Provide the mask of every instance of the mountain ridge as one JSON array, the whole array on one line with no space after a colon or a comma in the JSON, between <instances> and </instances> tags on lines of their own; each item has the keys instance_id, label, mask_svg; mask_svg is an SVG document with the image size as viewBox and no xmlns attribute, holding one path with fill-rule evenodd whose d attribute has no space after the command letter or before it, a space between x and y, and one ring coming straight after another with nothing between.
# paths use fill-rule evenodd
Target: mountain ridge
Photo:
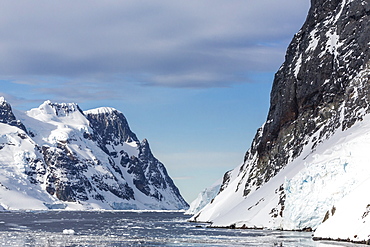
<instances>
[{"instance_id":1,"label":"mountain ridge","mask_svg":"<svg viewBox=\"0 0 370 247\"><path fill-rule=\"evenodd\" d=\"M0 109L0 124L0 146L7 147L1 149L0 166L4 169L0 169L0 201L2 207L6 209L99 209L169 209L173 210L186 209L188 205L169 176L163 164L155 158L151 151L147 139L140 143L136 136L131 130L124 115L113 108L101 108L84 112L74 103L54 103L50 101L46 101L38 107L25 112L13 111L10 105L3 99Z\"/></svg>"}]
</instances>

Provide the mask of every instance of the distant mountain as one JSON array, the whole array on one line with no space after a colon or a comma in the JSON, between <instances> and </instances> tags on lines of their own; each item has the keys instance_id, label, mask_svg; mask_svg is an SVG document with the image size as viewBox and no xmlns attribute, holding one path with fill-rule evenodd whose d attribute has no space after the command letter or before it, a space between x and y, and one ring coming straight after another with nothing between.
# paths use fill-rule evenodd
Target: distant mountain
<instances>
[{"instance_id":1,"label":"distant mountain","mask_svg":"<svg viewBox=\"0 0 370 247\"><path fill-rule=\"evenodd\" d=\"M210 187L205 188L204 190L200 192L196 199L192 202L191 203L189 208L185 213L185 214L192 215L196 214L202 210L205 206L213 200L218 193L222 183L221 179L212 184Z\"/></svg>"},{"instance_id":2,"label":"distant mountain","mask_svg":"<svg viewBox=\"0 0 370 247\"><path fill-rule=\"evenodd\" d=\"M83 112L76 103L54 103L47 101L37 108L26 112L13 111L9 103L0 97L0 205L5 209L157 209L185 209L189 206L182 197L167 172L163 164L154 157L145 138L141 143L130 129L127 121L122 113L112 108L100 108Z\"/></svg>"},{"instance_id":3,"label":"distant mountain","mask_svg":"<svg viewBox=\"0 0 370 247\"><path fill-rule=\"evenodd\" d=\"M199 221L212 221L214 226L247 227L262 227L292 230L317 229L315 236L348 239L355 241L363 241L370 238L369 193L365 192L369 185L370 173L369 156L366 151L370 149L369 123L370 101L370 49L370 2L362 0L311 0L311 6L306 21L301 29L294 37L287 50L285 61L276 74L271 92L270 107L267 120L263 126L258 130L251 147L247 152L242 165L227 173L219 193L212 202L192 219Z\"/></svg>"}]
</instances>

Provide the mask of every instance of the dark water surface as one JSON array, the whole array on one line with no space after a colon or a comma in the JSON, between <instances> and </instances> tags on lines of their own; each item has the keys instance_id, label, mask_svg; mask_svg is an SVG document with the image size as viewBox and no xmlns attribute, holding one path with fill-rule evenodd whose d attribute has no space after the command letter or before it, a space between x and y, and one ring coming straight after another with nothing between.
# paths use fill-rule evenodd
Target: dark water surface
<instances>
[{"instance_id":1,"label":"dark water surface","mask_svg":"<svg viewBox=\"0 0 370 247\"><path fill-rule=\"evenodd\" d=\"M72 211L41 211L32 212L15 211L11 212L0 212L0 246L198 246L257 246L261 247L268 246L303 247L356 246L361 246L346 243L316 242L311 240L312 233L271 231L267 230L243 230L207 228L207 224L191 223L187 222L188 217L179 212L97 211L90 212Z\"/></svg>"}]
</instances>

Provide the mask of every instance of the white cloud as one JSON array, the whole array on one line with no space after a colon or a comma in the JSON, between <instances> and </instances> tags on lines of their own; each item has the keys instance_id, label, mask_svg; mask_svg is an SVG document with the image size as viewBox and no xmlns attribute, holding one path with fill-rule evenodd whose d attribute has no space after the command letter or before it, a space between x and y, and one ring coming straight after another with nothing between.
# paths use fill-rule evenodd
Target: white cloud
<instances>
[{"instance_id":1,"label":"white cloud","mask_svg":"<svg viewBox=\"0 0 370 247\"><path fill-rule=\"evenodd\" d=\"M24 0L3 2L0 12L0 24L2 32L0 39L0 69L2 77L41 76L63 77L75 80L87 77L91 80L97 74L101 75L95 83L106 83L106 79L113 75L120 77L121 81L146 85L172 87L187 87L191 85L198 87L211 87L247 81L237 75L251 71L260 71L273 70L279 67L288 42L303 22L308 6L308 0L237 0L223 1L219 0L159 1L115 1L111 0L103 1L28 1ZM134 80L127 80L127 74Z\"/></svg>"}]
</instances>

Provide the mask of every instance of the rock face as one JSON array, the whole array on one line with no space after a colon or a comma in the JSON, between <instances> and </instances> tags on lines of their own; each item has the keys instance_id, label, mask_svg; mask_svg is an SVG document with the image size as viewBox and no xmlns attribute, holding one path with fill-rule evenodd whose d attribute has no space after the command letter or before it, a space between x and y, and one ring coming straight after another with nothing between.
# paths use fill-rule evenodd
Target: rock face
<instances>
[{"instance_id":1,"label":"rock face","mask_svg":"<svg viewBox=\"0 0 370 247\"><path fill-rule=\"evenodd\" d=\"M313 215L309 212L299 212L297 218L311 218L305 224L288 222L292 208L287 208L288 198L293 198L288 187L290 179L309 166L309 162L317 162L310 158L324 154L323 146L337 133L348 134L353 126L363 120L369 112L370 94L370 64L369 60L370 50L370 6L369 1L357 0L311 0L311 7L304 25L294 37L287 50L285 61L275 76L271 93L270 106L267 121L257 132L251 147L246 153L243 165L225 174L224 181L219 194L214 201L192 219L200 221L212 221L216 225L244 225L251 227L255 224L264 227L291 229L316 228L332 205L326 205L327 209ZM234 220L229 214L239 208L239 218ZM312 199L311 204L320 203ZM261 220L255 219L257 214Z\"/></svg>"},{"instance_id":2,"label":"rock face","mask_svg":"<svg viewBox=\"0 0 370 247\"><path fill-rule=\"evenodd\" d=\"M21 129L26 132L26 129L22 123L18 120L17 120L12 111L12 109L9 103L5 101L6 100L2 97L0 97L0 123L8 124L8 125L17 127Z\"/></svg>"},{"instance_id":3,"label":"rock face","mask_svg":"<svg viewBox=\"0 0 370 247\"><path fill-rule=\"evenodd\" d=\"M252 160L256 154L257 158L248 178L250 181L244 189L244 195L248 195L252 186L258 187L269 180L273 176L291 160L301 154L303 146L307 144L307 139L320 130L320 137L314 141L315 147L321 140L330 136L334 131L340 127L344 129L351 127L353 123L360 119L363 112L359 109L364 109L367 114L370 94L368 81L369 75L366 71L369 67L369 35L370 31L369 20L369 3L365 1L316 0L311 2L311 7L306 21L301 30L296 34L288 48L285 61L275 76L273 87L271 92L270 107L266 123L256 136L254 144L245 157L245 161Z\"/></svg>"},{"instance_id":4,"label":"rock face","mask_svg":"<svg viewBox=\"0 0 370 247\"><path fill-rule=\"evenodd\" d=\"M130 129L127 121L122 113L112 108L100 108L84 112L75 103L60 104L47 101L37 108L24 113L18 112L14 113L9 104L3 98L0 105L0 204L6 209L52 209L56 208L79 209L183 209L188 207L166 170L163 164L155 158L151 152L148 141L139 142L136 136Z\"/></svg>"}]
</instances>

